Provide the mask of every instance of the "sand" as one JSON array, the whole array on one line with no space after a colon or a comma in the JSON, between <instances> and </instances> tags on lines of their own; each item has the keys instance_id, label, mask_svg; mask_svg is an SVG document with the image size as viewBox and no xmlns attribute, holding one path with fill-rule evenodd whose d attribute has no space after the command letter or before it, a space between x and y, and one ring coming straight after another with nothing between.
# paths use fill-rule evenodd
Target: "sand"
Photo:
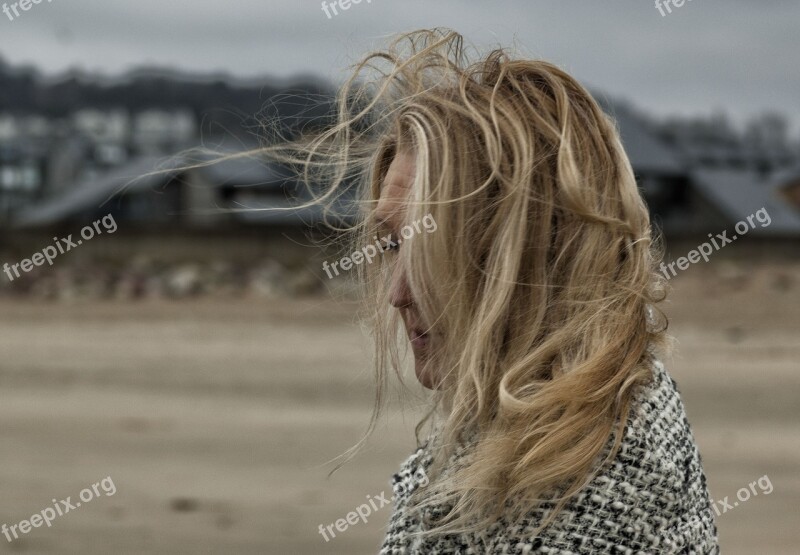
<instances>
[{"instance_id":1,"label":"sand","mask_svg":"<svg viewBox=\"0 0 800 555\"><path fill-rule=\"evenodd\" d=\"M371 372L366 341L354 318L353 304L327 299L230 301L203 299L178 302L82 302L54 304L4 300L0 303L0 523L14 524L52 505L52 498L77 500L80 490L111 476L117 493L100 496L9 543L0 535L0 551L26 553L140 554L259 553L302 555L376 553L390 512L388 505L326 542L318 531L388 489L388 478L412 448L417 411L393 409L362 453L329 479L327 463L357 441L367 424L371 407ZM797 554L800 544L800 478L797 473L800 449L800 267L774 264L734 267L717 264L674 279L670 305L671 331L678 341L677 354L666 364L680 385L704 461L713 498L735 500L737 490L767 474L774 491L754 496L718 517L723 554Z\"/></svg>"}]
</instances>

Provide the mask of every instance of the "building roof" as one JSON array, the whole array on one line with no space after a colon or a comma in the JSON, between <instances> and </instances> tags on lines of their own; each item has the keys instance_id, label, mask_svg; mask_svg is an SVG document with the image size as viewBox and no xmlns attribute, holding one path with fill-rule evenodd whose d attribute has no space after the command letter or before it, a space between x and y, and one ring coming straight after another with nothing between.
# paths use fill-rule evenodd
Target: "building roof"
<instances>
[{"instance_id":1,"label":"building roof","mask_svg":"<svg viewBox=\"0 0 800 555\"><path fill-rule=\"evenodd\" d=\"M636 173L649 172L669 175L686 174L688 169L672 148L665 143L653 132L648 129L645 121L626 106L597 95L598 101L606 113L616 121L624 148Z\"/></svg>"},{"instance_id":2,"label":"building roof","mask_svg":"<svg viewBox=\"0 0 800 555\"><path fill-rule=\"evenodd\" d=\"M800 236L800 215L778 194L778 190L756 173L739 170L723 169L704 169L692 171L692 180L697 190L734 224L747 218L764 207L772 221L766 228L757 223L756 227L750 231L753 235L766 236Z\"/></svg>"},{"instance_id":3,"label":"building roof","mask_svg":"<svg viewBox=\"0 0 800 555\"><path fill-rule=\"evenodd\" d=\"M778 172L776 172L770 182L772 186L779 189L795 183L800 182L800 162L793 165Z\"/></svg>"},{"instance_id":4,"label":"building roof","mask_svg":"<svg viewBox=\"0 0 800 555\"><path fill-rule=\"evenodd\" d=\"M194 168L180 169L200 162L197 158L174 157L165 162L163 157L152 156L140 158L93 179L77 184L58 196L30 206L18 213L12 222L15 227L37 227L53 225L87 211L99 208L116 196L154 191L165 186L180 173L198 173L214 187L231 187L238 193L254 192L253 197L244 199L239 203L238 198L233 198L242 208L228 211L232 220L252 224L312 224L324 221L326 216L339 223L353 220L356 208L352 190L347 189L340 199L331 206L332 212L326 215L323 206L312 206L298 210L288 210L293 204L306 202L311 197L301 188L289 169L249 157L245 157ZM280 193L262 197L257 194L265 192Z\"/></svg>"},{"instance_id":5,"label":"building roof","mask_svg":"<svg viewBox=\"0 0 800 555\"><path fill-rule=\"evenodd\" d=\"M180 166L181 161L176 159L165 165L162 157L149 156L137 159L94 178L69 188L61 195L30 206L17 214L13 221L15 227L34 227L51 225L85 210L101 206L108 200L118 194L134 192L150 189L166 183L175 175L168 170ZM166 173L148 174L158 170L165 170Z\"/></svg>"},{"instance_id":6,"label":"building roof","mask_svg":"<svg viewBox=\"0 0 800 555\"><path fill-rule=\"evenodd\" d=\"M269 164L264 161L249 157L240 157L197 168L210 182L221 186L252 187L265 187L269 188L282 187L288 183L294 181L295 177L289 169L275 164Z\"/></svg>"}]
</instances>

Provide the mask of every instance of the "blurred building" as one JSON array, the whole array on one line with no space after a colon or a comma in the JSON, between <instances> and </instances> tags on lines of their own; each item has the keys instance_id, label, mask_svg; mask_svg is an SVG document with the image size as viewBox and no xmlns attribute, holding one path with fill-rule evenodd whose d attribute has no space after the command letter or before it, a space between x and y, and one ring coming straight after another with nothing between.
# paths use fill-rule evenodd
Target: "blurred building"
<instances>
[{"instance_id":1,"label":"blurred building","mask_svg":"<svg viewBox=\"0 0 800 555\"><path fill-rule=\"evenodd\" d=\"M104 111L91 109L80 109L67 118L49 120L41 116L18 116L11 114L0 115L0 225L15 220L17 214L71 194L85 184L113 176L115 171L132 162L135 166L148 156L167 155L189 146L195 142L197 131L193 116L188 110L150 110L131 115L123 110Z\"/></svg>"},{"instance_id":2,"label":"blurred building","mask_svg":"<svg viewBox=\"0 0 800 555\"><path fill-rule=\"evenodd\" d=\"M603 107L616 121L640 188L652 213L654 223L669 237L700 237L732 227L764 207L773 219L768 227L756 227L751 231L752 237L800 239L800 203L796 202L800 188L800 149L791 146L785 121L776 116L769 116L753 122L743 134L737 134L724 116L716 115L708 119L674 120L657 123L638 113L627 104L602 100Z\"/></svg>"},{"instance_id":3,"label":"blurred building","mask_svg":"<svg viewBox=\"0 0 800 555\"><path fill-rule=\"evenodd\" d=\"M293 208L312 199L310 191L285 167L252 157L235 159L213 164L203 164L201 160L178 156L167 160L159 156L142 156L103 174L80 182L62 194L27 207L16 214L14 225L20 228L38 228L60 226L72 223L82 226L111 212L119 225L129 228L171 228L176 229L240 227L259 225L312 227L321 224L326 216L323 207L316 205L301 209ZM356 207L352 194L339 200L327 216L337 221L352 221Z\"/></svg>"},{"instance_id":4,"label":"blurred building","mask_svg":"<svg viewBox=\"0 0 800 555\"><path fill-rule=\"evenodd\" d=\"M0 125L0 193L0 222L7 219L18 210L35 202L40 191L47 169L47 145L28 137L21 137L16 134L16 122L7 118Z\"/></svg>"},{"instance_id":5,"label":"blurred building","mask_svg":"<svg viewBox=\"0 0 800 555\"><path fill-rule=\"evenodd\" d=\"M0 222L31 228L79 223L112 212L121 221L140 227L194 227L276 225L300 227L320 224L325 217L322 207L290 209L310 199L307 189L288 168L249 157L184 169L198 160L170 156L199 142L197 114L188 108L152 106L135 111L117 108L79 108L64 117L49 119L36 115L0 115ZM774 224L753 231L754 236L800 237L800 148L791 147L786 122L776 115L755 120L742 132L737 132L724 116L657 122L636 111L631 105L597 95L606 111L615 119L638 182L652 213L654 223L669 237L701 236L727 228L763 207L773 216ZM274 106L270 118L276 121L291 120L296 128L324 127L331 114L320 108L308 119ZM352 220L357 210L350 190L336 205L330 217ZM225 146L227 152L246 150L247 142ZM157 86L168 92L172 86L165 81Z\"/></svg>"}]
</instances>

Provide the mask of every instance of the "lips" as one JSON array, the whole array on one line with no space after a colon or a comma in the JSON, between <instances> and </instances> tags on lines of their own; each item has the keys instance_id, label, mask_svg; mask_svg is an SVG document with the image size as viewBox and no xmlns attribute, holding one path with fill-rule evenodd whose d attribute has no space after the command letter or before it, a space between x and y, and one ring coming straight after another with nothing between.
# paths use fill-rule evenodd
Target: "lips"
<instances>
[{"instance_id":1,"label":"lips","mask_svg":"<svg viewBox=\"0 0 800 555\"><path fill-rule=\"evenodd\" d=\"M427 347L430 340L430 336L422 330L418 328L412 328L409 332L409 339L412 345L416 349L423 349Z\"/></svg>"}]
</instances>

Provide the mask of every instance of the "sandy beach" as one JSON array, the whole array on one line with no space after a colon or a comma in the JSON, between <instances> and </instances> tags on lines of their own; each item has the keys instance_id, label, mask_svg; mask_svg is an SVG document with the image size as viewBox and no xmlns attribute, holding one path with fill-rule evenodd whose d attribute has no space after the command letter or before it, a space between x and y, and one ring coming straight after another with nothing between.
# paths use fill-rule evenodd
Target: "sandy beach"
<instances>
[{"instance_id":1,"label":"sandy beach","mask_svg":"<svg viewBox=\"0 0 800 555\"><path fill-rule=\"evenodd\" d=\"M362 453L329 478L329 461L359 440L371 411L371 377L368 344L356 322L351 302L315 298L298 300L212 300L52 303L4 300L0 304L0 523L14 524L52 505L52 499L78 499L80 490L111 476L117 492L98 497L9 543L0 535L0 552L40 554L182 554L215 553L298 555L325 553L344 555L376 553L391 509L385 506L327 542L317 530L388 490L389 476L412 449L416 410L394 407ZM775 490L753 497L717 517L723 554L793 554L800 544L800 477L797 472L800 457L800 266L774 263L754 267L725 262L698 268L675 279L668 311L678 350L667 366L680 385L703 458L713 499L734 498L739 489L767 474Z\"/></svg>"}]
</instances>

